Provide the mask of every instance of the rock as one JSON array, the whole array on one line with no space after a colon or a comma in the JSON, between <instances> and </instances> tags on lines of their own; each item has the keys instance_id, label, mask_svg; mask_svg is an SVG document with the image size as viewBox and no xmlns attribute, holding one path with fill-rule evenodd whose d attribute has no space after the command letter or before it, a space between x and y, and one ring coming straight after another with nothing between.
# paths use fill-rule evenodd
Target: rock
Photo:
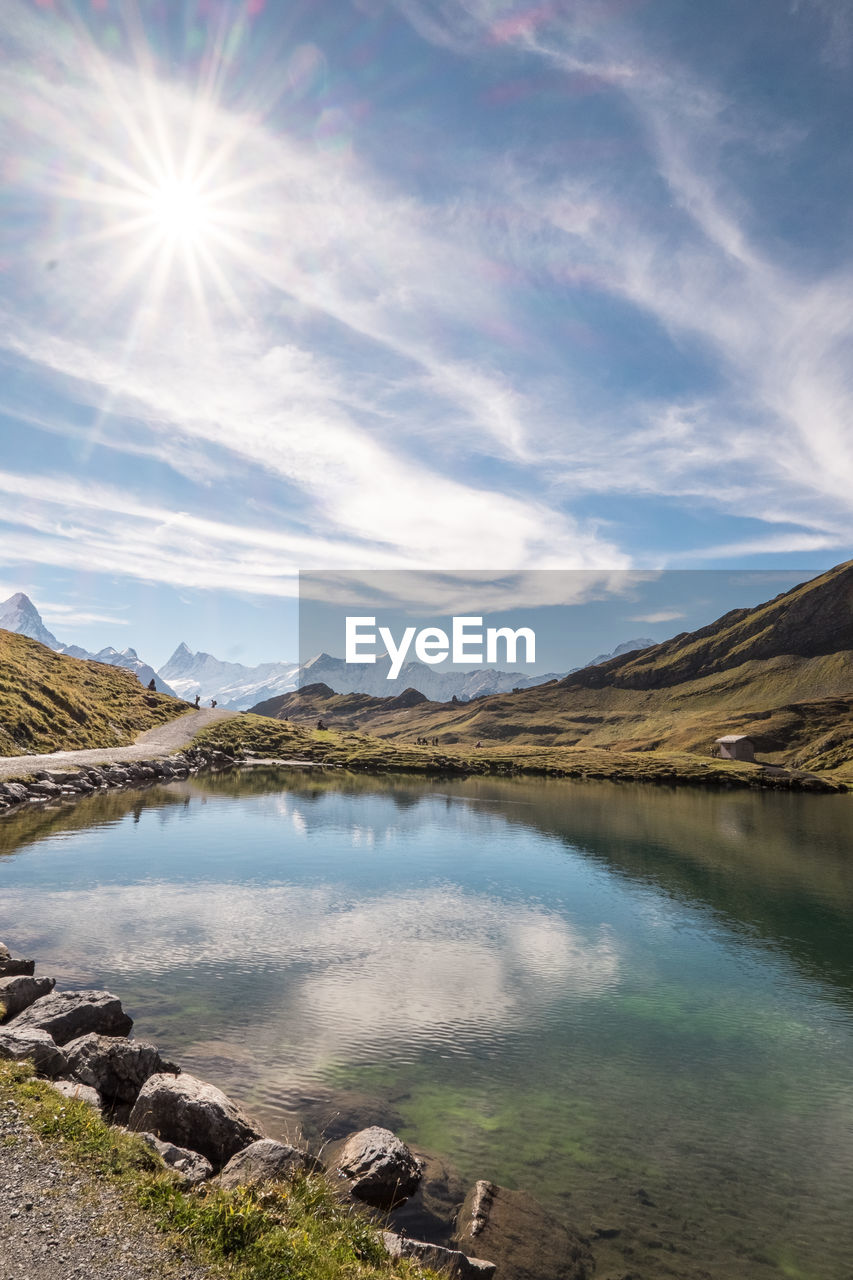
<instances>
[{"instance_id":1,"label":"rock","mask_svg":"<svg viewBox=\"0 0 853 1280\"><path fill-rule=\"evenodd\" d=\"M0 1028L0 1058L18 1061L31 1059L38 1073L48 1077L64 1075L67 1069L67 1060L65 1054L56 1044L47 1031L32 1028L18 1030L13 1027Z\"/></svg>"},{"instance_id":2,"label":"rock","mask_svg":"<svg viewBox=\"0 0 853 1280\"><path fill-rule=\"evenodd\" d=\"M20 1014L40 998L52 992L55 985L55 978L37 978L25 976L9 976L0 978L0 1021L10 1021Z\"/></svg>"},{"instance_id":3,"label":"rock","mask_svg":"<svg viewBox=\"0 0 853 1280\"><path fill-rule=\"evenodd\" d=\"M9 949L6 945L0 942L0 961L4 960L8 960L11 956Z\"/></svg>"},{"instance_id":4,"label":"rock","mask_svg":"<svg viewBox=\"0 0 853 1280\"><path fill-rule=\"evenodd\" d=\"M209 1161L199 1153L158 1139L153 1133L143 1132L140 1136L145 1144L153 1151L160 1156L164 1163L176 1172L186 1186L195 1186L211 1177L214 1170Z\"/></svg>"},{"instance_id":5,"label":"rock","mask_svg":"<svg viewBox=\"0 0 853 1280\"><path fill-rule=\"evenodd\" d=\"M453 1280L486 1280L495 1274L496 1266L493 1262L468 1257L460 1251L400 1236L384 1230L381 1234L385 1249L392 1259L412 1258L425 1267L437 1271Z\"/></svg>"},{"instance_id":6,"label":"rock","mask_svg":"<svg viewBox=\"0 0 853 1280\"><path fill-rule=\"evenodd\" d=\"M287 1180L295 1174L313 1167L314 1163L308 1153L271 1139L260 1139L237 1153L229 1161L218 1178L219 1186L229 1190L241 1185L251 1185L266 1181L276 1181Z\"/></svg>"},{"instance_id":7,"label":"rock","mask_svg":"<svg viewBox=\"0 0 853 1280\"><path fill-rule=\"evenodd\" d=\"M393 1230L405 1236L448 1246L452 1245L459 1211L465 1198L465 1185L452 1165L442 1158L416 1148L412 1150L421 1168L422 1174L418 1187L404 1204L393 1211L389 1224Z\"/></svg>"},{"instance_id":8,"label":"rock","mask_svg":"<svg viewBox=\"0 0 853 1280\"><path fill-rule=\"evenodd\" d=\"M8 956L5 958L0 958L0 977L25 976L31 976L34 974L35 964L34 960L29 960Z\"/></svg>"},{"instance_id":9,"label":"rock","mask_svg":"<svg viewBox=\"0 0 853 1280\"><path fill-rule=\"evenodd\" d=\"M406 1199L416 1189L421 1177L421 1167L408 1147L389 1130L372 1126L353 1135L346 1141L337 1156L335 1167L339 1176L349 1181L351 1193L357 1198L380 1208L390 1208Z\"/></svg>"},{"instance_id":10,"label":"rock","mask_svg":"<svg viewBox=\"0 0 853 1280\"><path fill-rule=\"evenodd\" d=\"M207 1158L216 1169L220 1169L240 1150L261 1138L262 1134L240 1107L214 1086L186 1074L178 1075L157 1074L151 1077L141 1089L128 1121L129 1128L141 1131L151 1130L159 1139L197 1150Z\"/></svg>"},{"instance_id":11,"label":"rock","mask_svg":"<svg viewBox=\"0 0 853 1280\"><path fill-rule=\"evenodd\" d=\"M507 1189L486 1181L478 1181L467 1196L459 1215L456 1242L464 1252L476 1255L486 1255L496 1263L500 1280L585 1280L592 1275L594 1264L586 1241L545 1210L527 1193Z\"/></svg>"},{"instance_id":12,"label":"rock","mask_svg":"<svg viewBox=\"0 0 853 1280\"><path fill-rule=\"evenodd\" d=\"M124 1038L91 1033L68 1042L65 1049L69 1064L69 1074L83 1083L97 1089L102 1096L114 1102L134 1103L145 1082L153 1075L164 1073L178 1074L179 1067L162 1059L155 1045L146 1042L132 1041Z\"/></svg>"},{"instance_id":13,"label":"rock","mask_svg":"<svg viewBox=\"0 0 853 1280\"><path fill-rule=\"evenodd\" d=\"M62 788L50 779L46 774L43 779L35 781L29 784L28 790L31 795L51 796L58 795Z\"/></svg>"},{"instance_id":14,"label":"rock","mask_svg":"<svg viewBox=\"0 0 853 1280\"><path fill-rule=\"evenodd\" d=\"M3 791L4 795L16 803L24 802L28 797L29 792L27 787L20 783L12 782L4 784Z\"/></svg>"},{"instance_id":15,"label":"rock","mask_svg":"<svg viewBox=\"0 0 853 1280\"><path fill-rule=\"evenodd\" d=\"M103 1108L103 1102L97 1090L73 1080L63 1079L49 1081L51 1087L66 1098L84 1102L91 1106L100 1113Z\"/></svg>"},{"instance_id":16,"label":"rock","mask_svg":"<svg viewBox=\"0 0 853 1280\"><path fill-rule=\"evenodd\" d=\"M28 1028L41 1028L47 1031L59 1045L64 1045L69 1041L92 1032L110 1036L127 1036L134 1022L123 1010L118 998L106 991L89 990L85 991L53 993L42 997L15 1018L11 1025L17 1030Z\"/></svg>"}]
</instances>

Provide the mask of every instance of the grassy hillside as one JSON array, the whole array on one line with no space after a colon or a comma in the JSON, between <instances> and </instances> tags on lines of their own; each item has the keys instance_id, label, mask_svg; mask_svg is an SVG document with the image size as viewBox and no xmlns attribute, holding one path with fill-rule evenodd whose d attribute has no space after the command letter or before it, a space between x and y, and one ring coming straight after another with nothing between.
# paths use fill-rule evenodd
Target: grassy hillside
<instances>
[{"instance_id":1,"label":"grassy hillside","mask_svg":"<svg viewBox=\"0 0 853 1280\"><path fill-rule=\"evenodd\" d=\"M33 753L125 745L133 742L138 733L174 718L188 709L187 704L165 695L148 693L131 671L58 654L33 639L0 629L0 755L12 756Z\"/></svg>"},{"instance_id":2,"label":"grassy hillside","mask_svg":"<svg viewBox=\"0 0 853 1280\"><path fill-rule=\"evenodd\" d=\"M792 770L784 775L754 765L675 751L634 752L538 745L429 747L397 739L381 738L352 731L320 730L246 713L216 724L196 735L195 744L238 753L245 752L277 760L311 761L356 771L507 776L520 774L587 779L742 787L810 787L809 775ZM844 779L839 776L826 785L831 789Z\"/></svg>"},{"instance_id":3,"label":"grassy hillside","mask_svg":"<svg viewBox=\"0 0 853 1280\"><path fill-rule=\"evenodd\" d=\"M311 686L261 705L259 712L311 726L320 718L334 729L363 731L401 743L437 737L442 750L482 743L484 748L601 748L622 752L668 751L708 756L716 737L733 732L750 734L763 761L788 767L826 770L853 767L853 565L844 565L751 610L738 610L697 631L573 674L549 684L460 704L439 704L413 698L378 699L358 694L336 695L324 685Z\"/></svg>"}]
</instances>

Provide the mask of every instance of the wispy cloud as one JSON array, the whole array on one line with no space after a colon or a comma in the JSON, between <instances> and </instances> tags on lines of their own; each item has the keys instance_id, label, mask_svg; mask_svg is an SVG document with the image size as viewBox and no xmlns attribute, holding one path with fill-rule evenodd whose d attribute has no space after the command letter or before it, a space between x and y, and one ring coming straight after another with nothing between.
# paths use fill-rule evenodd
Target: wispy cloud
<instances>
[{"instance_id":1,"label":"wispy cloud","mask_svg":"<svg viewBox=\"0 0 853 1280\"><path fill-rule=\"evenodd\" d=\"M658 624L672 621L686 617L683 611L675 609L664 609L643 614L631 615L628 620L633 621L644 622L650 624Z\"/></svg>"}]
</instances>

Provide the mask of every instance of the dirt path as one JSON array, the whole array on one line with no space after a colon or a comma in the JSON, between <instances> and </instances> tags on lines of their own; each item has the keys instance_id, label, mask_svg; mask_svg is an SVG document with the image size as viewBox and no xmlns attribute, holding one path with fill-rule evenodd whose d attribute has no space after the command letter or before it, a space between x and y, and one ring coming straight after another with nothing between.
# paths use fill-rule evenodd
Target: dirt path
<instances>
[{"instance_id":1,"label":"dirt path","mask_svg":"<svg viewBox=\"0 0 853 1280\"><path fill-rule=\"evenodd\" d=\"M154 1229L130 1216L113 1189L100 1185L88 1174L57 1161L51 1148L40 1142L28 1127L14 1102L0 1100L0 1187L2 1191L0 1242L0 1275L11 1280L185 1280L209 1280L211 1274L206 1268L175 1252Z\"/></svg>"},{"instance_id":2,"label":"dirt path","mask_svg":"<svg viewBox=\"0 0 853 1280\"><path fill-rule=\"evenodd\" d=\"M71 768L110 763L118 763L163 757L188 745L199 731L213 723L230 718L239 713L220 709L201 709L189 712L167 723L143 732L132 746L59 752L36 755L0 757L0 780L7 780L27 775L37 770Z\"/></svg>"}]
</instances>

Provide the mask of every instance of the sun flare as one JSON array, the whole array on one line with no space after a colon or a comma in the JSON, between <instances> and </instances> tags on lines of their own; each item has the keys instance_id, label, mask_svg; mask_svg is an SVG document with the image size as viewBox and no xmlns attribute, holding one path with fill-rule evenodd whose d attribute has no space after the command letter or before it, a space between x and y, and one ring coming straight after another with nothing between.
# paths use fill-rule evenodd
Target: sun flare
<instances>
[{"instance_id":1,"label":"sun flare","mask_svg":"<svg viewBox=\"0 0 853 1280\"><path fill-rule=\"evenodd\" d=\"M165 182L151 194L151 214L154 224L167 237L197 243L204 237L210 226L210 206L202 191L190 181L173 180Z\"/></svg>"}]
</instances>

